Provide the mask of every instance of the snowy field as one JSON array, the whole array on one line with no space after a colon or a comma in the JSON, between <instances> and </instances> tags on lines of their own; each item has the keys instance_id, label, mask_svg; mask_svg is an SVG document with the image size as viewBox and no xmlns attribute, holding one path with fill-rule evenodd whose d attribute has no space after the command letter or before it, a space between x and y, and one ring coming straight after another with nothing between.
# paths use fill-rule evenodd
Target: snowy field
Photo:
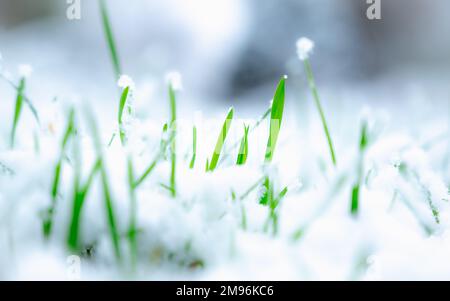
<instances>
[{"instance_id":1,"label":"snowy field","mask_svg":"<svg viewBox=\"0 0 450 301\"><path fill-rule=\"evenodd\" d=\"M351 84L338 88L315 75L314 42L304 38L291 45L297 71L292 74L281 74L255 104L230 103L235 108L190 94L179 72L167 70L166 76L149 78L124 75L117 61L111 60L117 76L106 92L95 85L96 77L104 71L93 70L94 75L50 77L47 69L14 62L34 61L32 51L24 51L29 57L16 57L13 46L1 45L0 76L0 280L105 280L418 280L450 280L450 127L449 84L439 76L423 76L417 73L394 72L374 82ZM106 46L101 60L108 60L121 45L113 40ZM76 89L78 82L81 87L95 86L85 96L82 89Z\"/></svg>"}]
</instances>

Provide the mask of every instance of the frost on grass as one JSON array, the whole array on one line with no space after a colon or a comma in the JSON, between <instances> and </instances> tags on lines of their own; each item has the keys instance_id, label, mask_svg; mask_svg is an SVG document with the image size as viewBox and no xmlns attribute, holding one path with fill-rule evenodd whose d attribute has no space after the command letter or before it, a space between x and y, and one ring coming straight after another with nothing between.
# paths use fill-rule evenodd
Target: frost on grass
<instances>
[{"instance_id":1,"label":"frost on grass","mask_svg":"<svg viewBox=\"0 0 450 301\"><path fill-rule=\"evenodd\" d=\"M312 53L314 49L314 42L308 38L304 37L301 38L296 41L297 51L298 58L302 61L303 61L309 58L309 57Z\"/></svg>"},{"instance_id":2,"label":"frost on grass","mask_svg":"<svg viewBox=\"0 0 450 301\"><path fill-rule=\"evenodd\" d=\"M126 143L108 143L112 133L106 129L117 127L118 119L106 121L102 124L81 106L73 104L72 114L62 105L38 108L44 119L43 127L30 127L25 114L20 121L17 142L14 149L8 148L9 128L2 123L0 129L0 279L67 279L67 257L73 255L80 256L82 265L81 279L108 279L309 280L450 279L450 265L447 259L450 249L450 222L448 163L448 134L430 136L430 132L441 133L442 121L430 121L431 131L424 127L416 134L393 129L389 120L366 113L353 115L351 130L333 137L340 149L339 164L332 164L323 125L333 126L314 114L307 131L299 131L295 114L287 114L284 109L285 93L287 105L296 98L289 89L284 90L285 76L279 84L269 108L261 111L257 120L241 122L240 112L231 110L224 122L223 114L210 125L186 123L186 140L181 123L177 128L176 160L173 160L173 135L168 124L176 116L164 116L163 121L131 115L133 93L117 101L125 114L118 124L126 129ZM314 43L301 39L298 45L299 59L307 60ZM180 73L171 73L166 80L175 92L182 88ZM121 94L128 88L138 90L129 76L123 75L118 82ZM38 149L29 137L37 131ZM48 131L47 123L53 123L54 130ZM273 122L284 119L281 128ZM20 76L24 77L29 70L22 70ZM354 127L362 119L364 126ZM357 207L354 200L357 186ZM419 141L419 134L427 138Z\"/></svg>"}]
</instances>

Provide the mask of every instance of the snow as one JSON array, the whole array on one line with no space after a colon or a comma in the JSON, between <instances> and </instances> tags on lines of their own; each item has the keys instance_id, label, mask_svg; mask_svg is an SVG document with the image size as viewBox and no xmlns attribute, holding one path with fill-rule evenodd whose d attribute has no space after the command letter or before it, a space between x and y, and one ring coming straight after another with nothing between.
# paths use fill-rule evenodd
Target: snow
<instances>
[{"instance_id":1,"label":"snow","mask_svg":"<svg viewBox=\"0 0 450 301\"><path fill-rule=\"evenodd\" d=\"M263 163L268 131L267 120L249 135L249 157L246 166L235 166L237 150L228 148L242 138L242 123L253 125L259 111L252 115L237 111L224 149L226 157L214 172L205 172L205 164L212 152L223 122L224 109L212 105L214 114L201 119L191 118L195 111L212 106L203 100L200 107L180 110L177 132L176 198L160 184L168 185L171 169L168 153L136 192L138 235L137 266L132 277L127 231L131 209L128 182L127 159L131 156L136 175L142 174L159 149L163 125L168 119L160 108L168 106L167 95L160 93L153 78L132 80L124 74L117 83L121 87L133 86L134 93L127 102L125 121L127 142L123 147L117 138L108 146L109 139L117 130L116 118L108 119L112 102L93 103L90 99L63 97L36 103L42 122L36 125L26 105L19 126L16 148L10 150L8 142L15 93L0 91L2 102L0 133L0 280L77 279L89 280L98 279L115 279L275 280L450 280L450 264L447 259L450 252L449 161L448 115L444 112L445 105L431 107L431 115L419 124L412 118L403 126L398 126L403 117L415 114L423 115L423 106L401 106L400 113L386 105L382 113L366 105L360 111L355 100L348 107L336 105L326 106L337 151L338 165L335 169L330 161L322 126L315 111L306 109L301 115L291 107L287 108L273 162L268 166ZM86 106L93 111L100 128L105 164L120 236L123 266L117 264L109 233L101 180L97 174L83 206L80 229L81 252L70 251L66 244L73 203L73 187L75 168L80 168L84 182L98 156L86 116ZM66 126L68 110L75 106L77 130L75 138L81 147L76 148L72 140L65 152L54 220L54 230L48 241L43 237L41 216L51 203L50 195L55 167L60 157L62 135ZM243 197L263 176L269 176L277 194L286 186L289 190L277 209L279 228L275 235L265 229L270 209L258 202L262 193L260 185ZM350 214L351 190L357 175L359 125L361 120L368 120L371 138L369 147L363 158L364 165L359 212L356 217ZM299 59L305 59L312 53L314 43L302 38L298 43ZM192 128L195 124L198 130L197 156L194 169L189 168L192 151ZM182 90L181 75L176 72L166 78L176 91ZM288 86L286 103L288 107L300 98ZM191 99L185 99L182 93L176 93L181 106L196 103ZM20 76L25 76L32 68L21 69ZM324 99L332 99L332 94L325 90ZM37 136L39 147L34 144L33 133ZM26 92L33 100L34 89ZM80 257L80 267L74 266L78 260L73 255ZM26 81L38 81L36 75ZM355 98L360 91L352 88ZM75 156L82 158L78 166Z\"/></svg>"}]
</instances>

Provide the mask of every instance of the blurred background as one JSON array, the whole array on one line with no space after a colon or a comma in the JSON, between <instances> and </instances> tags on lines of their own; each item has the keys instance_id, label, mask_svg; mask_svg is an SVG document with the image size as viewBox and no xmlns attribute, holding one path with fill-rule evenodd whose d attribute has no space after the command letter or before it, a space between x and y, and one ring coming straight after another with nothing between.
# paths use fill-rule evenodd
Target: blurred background
<instances>
[{"instance_id":1,"label":"blurred background","mask_svg":"<svg viewBox=\"0 0 450 301\"><path fill-rule=\"evenodd\" d=\"M167 71L177 69L183 74L186 93L203 101L254 101L262 95L270 95L276 82L283 73L301 79L303 72L301 63L296 58L295 41L304 35L315 41L316 45L312 63L322 86L345 88L383 82L398 92L400 86L407 86L415 92L424 88L428 94L440 91L439 98L448 104L450 95L447 89L450 67L450 0L381 0L381 20L368 20L366 16L367 0L176 0L155 1L151 0L107 0L124 72L146 83L144 90L156 89L151 83L161 80ZM66 17L67 2L59 0L1 0L0 5L0 51L3 55L5 65L12 69L19 63L30 63L39 75L41 88L51 88L55 94L82 91L93 97L104 97L101 87L111 88L114 84L113 73L101 25L97 1L81 0L81 20L69 21ZM69 77L65 82L60 79Z\"/></svg>"}]
</instances>

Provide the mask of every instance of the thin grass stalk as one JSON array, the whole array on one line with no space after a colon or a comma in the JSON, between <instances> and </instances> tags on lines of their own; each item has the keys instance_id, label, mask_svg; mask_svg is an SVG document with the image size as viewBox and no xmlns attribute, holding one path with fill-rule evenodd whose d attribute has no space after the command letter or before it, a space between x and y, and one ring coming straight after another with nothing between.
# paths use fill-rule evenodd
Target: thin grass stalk
<instances>
[{"instance_id":1,"label":"thin grass stalk","mask_svg":"<svg viewBox=\"0 0 450 301\"><path fill-rule=\"evenodd\" d=\"M51 191L51 205L47 211L46 216L43 223L43 227L44 237L48 238L51 235L53 223L53 215L56 208L57 198L59 193L60 181L61 174L63 162L65 155L68 142L70 137L74 134L75 130L75 113L74 108L70 110L68 123L61 143L60 153L58 161L55 167Z\"/></svg>"},{"instance_id":2,"label":"thin grass stalk","mask_svg":"<svg viewBox=\"0 0 450 301\"><path fill-rule=\"evenodd\" d=\"M25 88L26 82L25 78L23 77L20 81L19 86L17 90L17 95L15 104L15 108L13 118L13 122L11 130L10 139L10 148L13 149L15 145L15 141L17 128L21 113L23 104L23 96Z\"/></svg>"},{"instance_id":3,"label":"thin grass stalk","mask_svg":"<svg viewBox=\"0 0 450 301\"><path fill-rule=\"evenodd\" d=\"M22 93L23 97L23 100L28 106L30 110L38 125L40 125L40 119L37 110L30 99L28 98L24 92ZM20 82L19 85L17 85L12 81L1 73L0 74L0 78L4 79L6 82L16 90L16 92L19 92L20 88Z\"/></svg>"},{"instance_id":4,"label":"thin grass stalk","mask_svg":"<svg viewBox=\"0 0 450 301\"><path fill-rule=\"evenodd\" d=\"M109 179L105 164L100 136L97 127L96 123L92 115L88 111L88 119L92 133L93 142L97 152L99 163L99 168L101 183L103 190L103 195L105 204L105 208L109 232L111 239L114 253L118 262L120 263L122 258L121 253L120 239L119 232L117 225L117 220L113 204L114 203L109 183Z\"/></svg>"},{"instance_id":5,"label":"thin grass stalk","mask_svg":"<svg viewBox=\"0 0 450 301\"><path fill-rule=\"evenodd\" d=\"M171 118L170 122L171 134L172 137L171 142L171 165L170 184L172 198L176 196L176 164L177 160L176 153L176 143L177 127L176 123L177 121L176 98L175 91L171 83L169 83L169 94L170 106Z\"/></svg>"},{"instance_id":6,"label":"thin grass stalk","mask_svg":"<svg viewBox=\"0 0 450 301\"><path fill-rule=\"evenodd\" d=\"M122 73L120 63L119 57L116 45L109 16L107 6L105 0L99 0L101 16L102 20L102 24L109 51L112 62L115 75L116 79L118 79Z\"/></svg>"},{"instance_id":7,"label":"thin grass stalk","mask_svg":"<svg viewBox=\"0 0 450 301\"><path fill-rule=\"evenodd\" d=\"M241 141L241 145L240 146L238 155L236 163L236 165L243 165L246 163L248 156L248 138L249 126L246 126L244 123L244 135Z\"/></svg>"},{"instance_id":8,"label":"thin grass stalk","mask_svg":"<svg viewBox=\"0 0 450 301\"><path fill-rule=\"evenodd\" d=\"M132 160L130 156L127 161L128 181L129 188L130 206L130 211L128 231L128 236L130 252L131 265L133 270L135 270L137 262L137 252L138 248L137 243L137 205L136 192L134 184L134 170Z\"/></svg>"},{"instance_id":9,"label":"thin grass stalk","mask_svg":"<svg viewBox=\"0 0 450 301\"><path fill-rule=\"evenodd\" d=\"M265 162L269 163L272 161L280 130L282 122L284 109L285 97L285 85L286 77L283 77L280 81L275 92L271 109L271 116L268 141L265 154Z\"/></svg>"},{"instance_id":10,"label":"thin grass stalk","mask_svg":"<svg viewBox=\"0 0 450 301\"><path fill-rule=\"evenodd\" d=\"M326 136L327 141L332 162L335 167L337 165L337 161L334 147L330 132L321 103L319 95L315 82L311 66L308 59L304 59L304 64L308 81L315 103L317 109L319 113L324 131Z\"/></svg>"},{"instance_id":11,"label":"thin grass stalk","mask_svg":"<svg viewBox=\"0 0 450 301\"><path fill-rule=\"evenodd\" d=\"M194 125L193 130L193 141L192 145L193 149L192 150L192 155L189 166L191 170L192 168L193 170L195 163L196 158L197 140L197 129Z\"/></svg>"},{"instance_id":12,"label":"thin grass stalk","mask_svg":"<svg viewBox=\"0 0 450 301\"><path fill-rule=\"evenodd\" d=\"M233 118L234 110L235 109L231 108L230 109L225 120L223 124L222 129L217 140L216 145L210 160L207 163L207 170L210 171L214 171L217 166L222 150L225 141L230 128L231 124Z\"/></svg>"}]
</instances>

